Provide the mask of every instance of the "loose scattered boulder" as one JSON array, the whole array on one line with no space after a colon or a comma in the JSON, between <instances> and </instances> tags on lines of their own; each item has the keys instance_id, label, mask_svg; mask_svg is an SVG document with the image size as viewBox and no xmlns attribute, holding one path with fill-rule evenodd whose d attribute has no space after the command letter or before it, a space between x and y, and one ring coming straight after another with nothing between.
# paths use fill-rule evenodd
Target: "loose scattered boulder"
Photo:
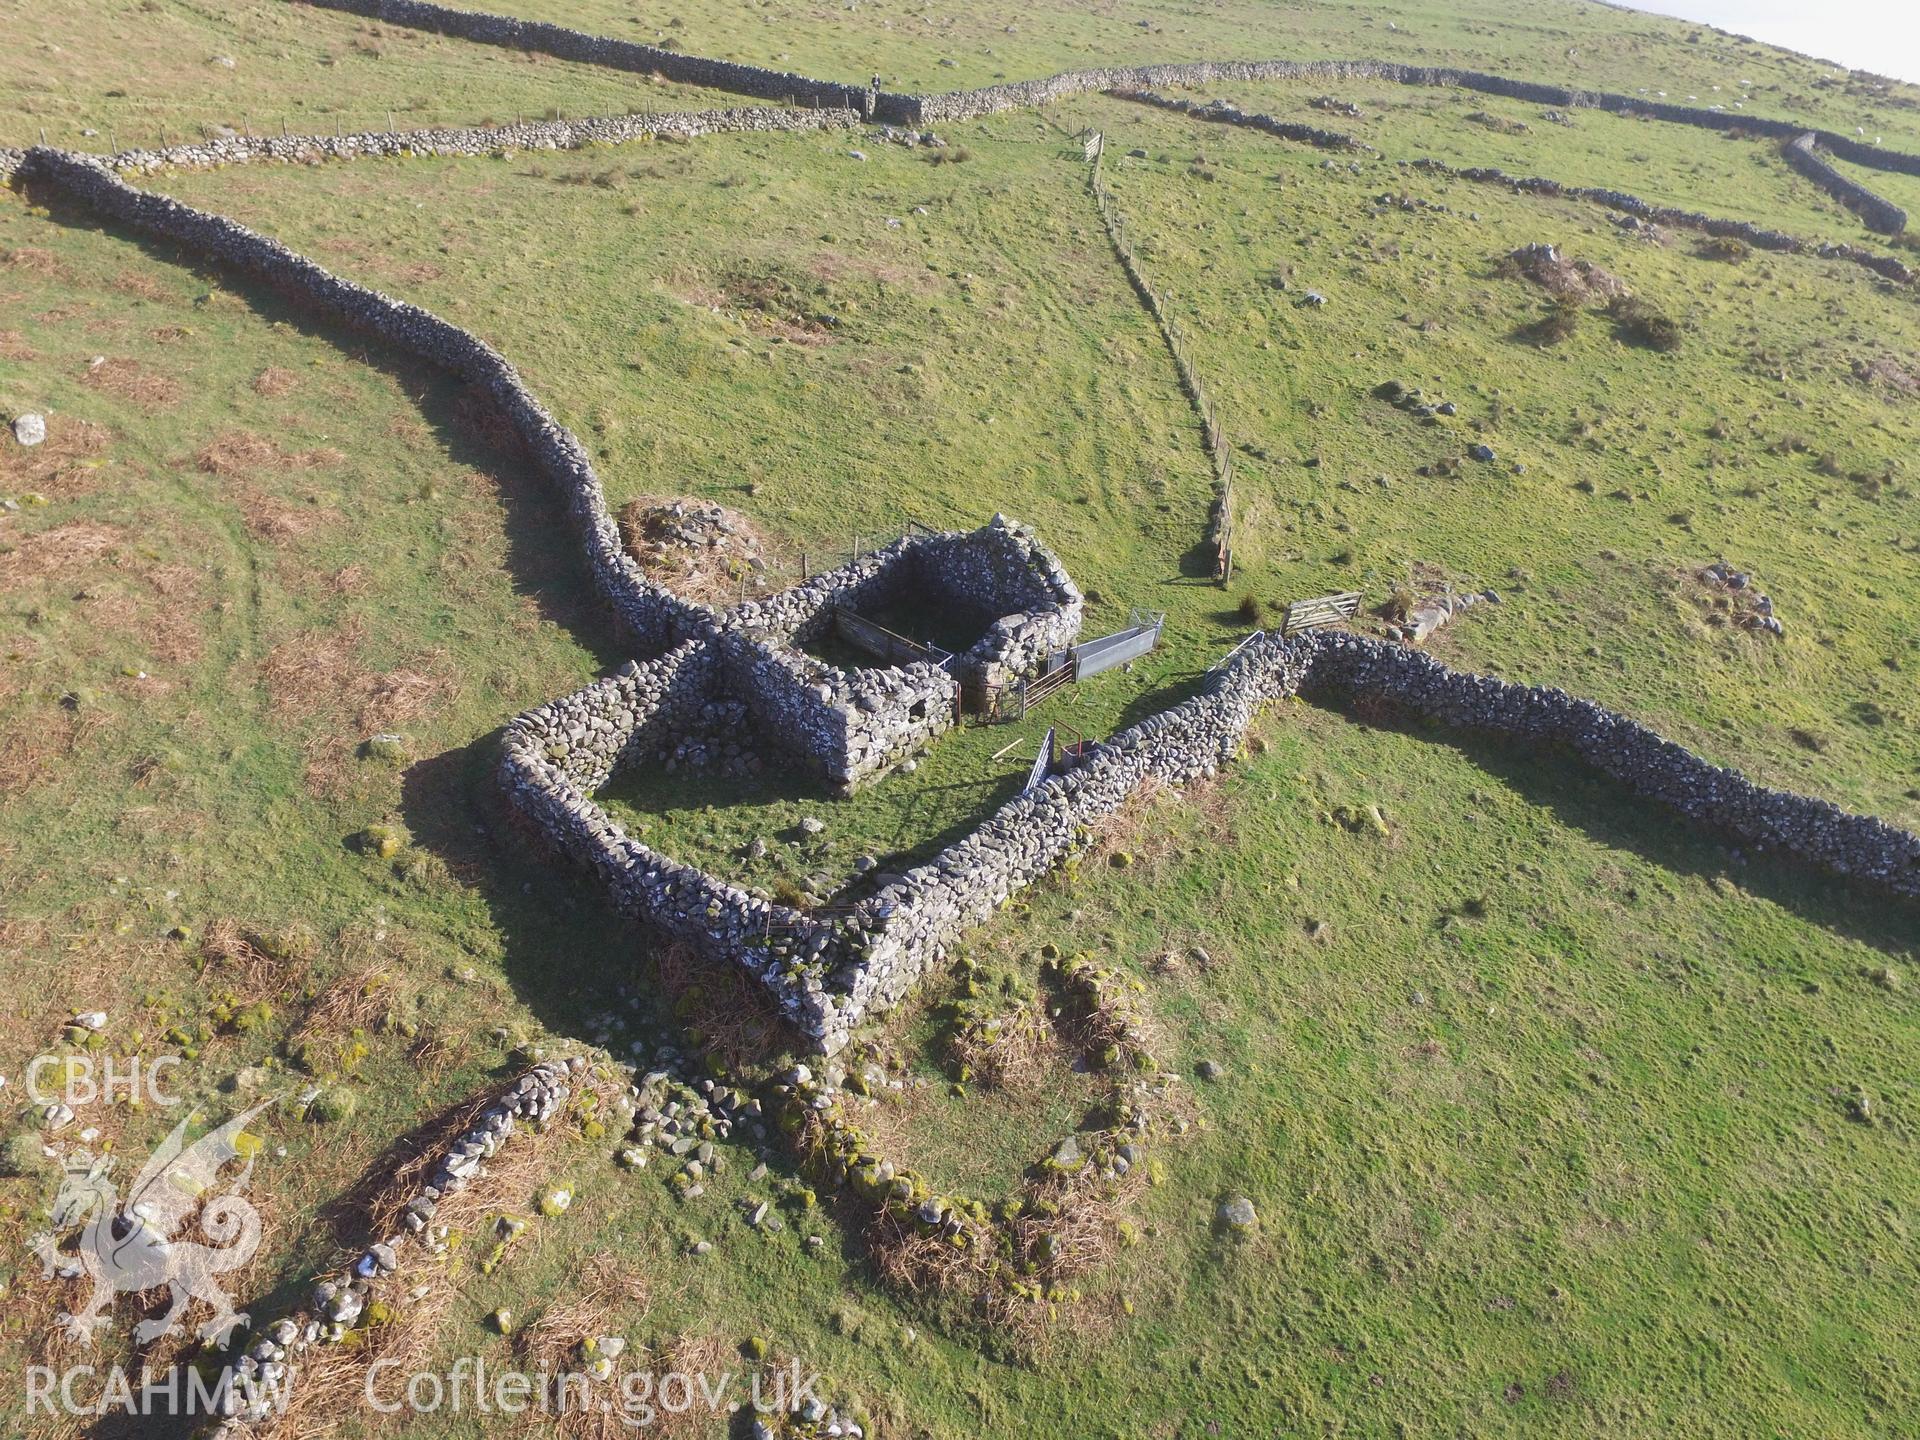
<instances>
[{"instance_id":1,"label":"loose scattered boulder","mask_svg":"<svg viewBox=\"0 0 1920 1440\"><path fill-rule=\"evenodd\" d=\"M1231 1234L1244 1237L1253 1234L1258 1228L1257 1212L1251 1200L1243 1194L1235 1192L1224 1198L1219 1205L1216 1218L1220 1227Z\"/></svg>"}]
</instances>

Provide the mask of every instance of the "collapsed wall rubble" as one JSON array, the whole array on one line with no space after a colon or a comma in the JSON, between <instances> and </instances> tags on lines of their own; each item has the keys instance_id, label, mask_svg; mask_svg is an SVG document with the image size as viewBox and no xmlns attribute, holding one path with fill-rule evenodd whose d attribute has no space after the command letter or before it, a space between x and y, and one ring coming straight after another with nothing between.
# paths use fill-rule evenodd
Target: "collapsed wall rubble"
<instances>
[{"instance_id":1,"label":"collapsed wall rubble","mask_svg":"<svg viewBox=\"0 0 1920 1440\"><path fill-rule=\"evenodd\" d=\"M468 1129L449 1143L401 1210L401 1229L369 1244L345 1273L317 1281L305 1309L265 1326L221 1372L212 1393L220 1418L211 1440L240 1440L273 1423L286 1406L302 1365L314 1358L317 1347L350 1343L350 1334L367 1313L375 1286L397 1272L415 1250L442 1255L455 1239L435 1219L441 1200L466 1188L484 1175L487 1163L511 1142L518 1127L542 1127L564 1110L588 1065L583 1056L537 1063L478 1112Z\"/></svg>"}]
</instances>

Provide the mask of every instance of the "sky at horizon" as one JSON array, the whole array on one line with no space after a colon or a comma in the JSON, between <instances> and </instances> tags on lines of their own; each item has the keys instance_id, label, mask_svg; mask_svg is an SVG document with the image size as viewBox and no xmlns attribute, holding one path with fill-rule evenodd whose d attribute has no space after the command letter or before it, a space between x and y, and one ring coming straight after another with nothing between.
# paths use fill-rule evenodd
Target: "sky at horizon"
<instances>
[{"instance_id":1,"label":"sky at horizon","mask_svg":"<svg viewBox=\"0 0 1920 1440\"><path fill-rule=\"evenodd\" d=\"M1621 0L1631 8L1702 23L1846 66L1920 84L1920 0L1772 0Z\"/></svg>"}]
</instances>

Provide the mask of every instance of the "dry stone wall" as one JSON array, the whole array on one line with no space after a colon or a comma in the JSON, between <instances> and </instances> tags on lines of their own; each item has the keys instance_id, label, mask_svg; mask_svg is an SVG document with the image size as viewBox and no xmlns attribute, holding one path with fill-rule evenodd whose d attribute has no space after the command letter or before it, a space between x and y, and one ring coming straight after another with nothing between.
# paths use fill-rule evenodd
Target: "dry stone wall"
<instances>
[{"instance_id":1,"label":"dry stone wall","mask_svg":"<svg viewBox=\"0 0 1920 1440\"><path fill-rule=\"evenodd\" d=\"M1809 132L1827 150L1854 164L1920 176L1920 156L1865 143L1858 138L1737 110L1695 106L1605 91L1585 91L1471 70L1371 60L1244 60L1181 62L1078 70L1032 80L930 95L903 94L827 81L589 34L553 24L456 9L418 0L305 0L310 4L476 41L544 52L561 58L651 74L708 88L824 107L856 109L869 119L919 127L1042 105L1077 94L1240 82L1381 80L1411 85L1459 88L1563 109L1588 108L1717 130L1735 130L1791 141Z\"/></svg>"},{"instance_id":2,"label":"dry stone wall","mask_svg":"<svg viewBox=\"0 0 1920 1440\"><path fill-rule=\"evenodd\" d=\"M1078 94L1273 81L1311 80L1329 82L1381 80L1408 85L1458 88L1565 109L1588 108L1717 130L1733 130L1791 140L1809 131L1803 124L1735 111L1684 105L1608 92L1588 92L1451 67L1431 67L1364 59L1303 61L1267 60L1186 62L1079 70L1035 80L926 96L881 96L876 118L909 124L946 123L1016 109L1035 107ZM1900 173L1920 174L1920 155L1883 148L1835 132L1812 130L1819 144L1849 162Z\"/></svg>"},{"instance_id":3,"label":"dry stone wall","mask_svg":"<svg viewBox=\"0 0 1920 1440\"><path fill-rule=\"evenodd\" d=\"M907 599L978 617L984 630L979 640L950 664L947 671L967 689L1005 685L1040 668L1046 657L1070 644L1079 633L1085 608L1082 594L1059 561L1027 527L998 514L985 526L969 532L911 534L780 594L742 606L732 613L732 623L743 631L792 646L815 644L831 630L836 607L868 612Z\"/></svg>"},{"instance_id":4,"label":"dry stone wall","mask_svg":"<svg viewBox=\"0 0 1920 1440\"><path fill-rule=\"evenodd\" d=\"M918 537L914 566L921 592L962 612L991 618L980 639L953 663L954 676L968 687L1001 688L1040 669L1050 655L1072 644L1083 623L1084 597L1055 555L1027 528L996 514L987 526L973 532Z\"/></svg>"},{"instance_id":5,"label":"dry stone wall","mask_svg":"<svg viewBox=\"0 0 1920 1440\"><path fill-rule=\"evenodd\" d=\"M938 667L921 661L900 667L850 668L831 667L800 653L732 635L726 637L732 657L728 667L740 699L764 736L777 736L780 749L844 793L911 758L957 722L959 682Z\"/></svg>"},{"instance_id":6,"label":"dry stone wall","mask_svg":"<svg viewBox=\"0 0 1920 1440\"><path fill-rule=\"evenodd\" d=\"M1180 785L1211 776L1232 755L1261 703L1297 690L1312 656L1305 648L1275 643L1247 646L1210 676L1200 694L1121 733L1095 750L1091 757L1010 801L976 830L861 903L845 930L823 1018L831 1028L819 1036L830 1048L843 1038L844 1028L866 1013L899 1003L962 933L987 919L999 906L1085 844L1091 823L1116 811L1150 779Z\"/></svg>"},{"instance_id":7,"label":"dry stone wall","mask_svg":"<svg viewBox=\"0 0 1920 1440\"><path fill-rule=\"evenodd\" d=\"M875 90L867 87L815 80L799 74L704 57L588 33L549 23L456 9L418 0L305 0L308 4L478 42L545 53L564 59L659 76L672 81L778 101L873 114Z\"/></svg>"},{"instance_id":8,"label":"dry stone wall","mask_svg":"<svg viewBox=\"0 0 1920 1440\"><path fill-rule=\"evenodd\" d=\"M104 157L104 163L118 172L150 174L165 169L200 169L252 163L296 163L390 157L472 157L527 150L569 150L624 143L661 135L689 136L736 132L797 132L858 127L863 122L859 111L850 108L809 110L744 107L681 112L530 121L494 126L359 132L339 135L230 136L165 147L126 150Z\"/></svg>"},{"instance_id":9,"label":"dry stone wall","mask_svg":"<svg viewBox=\"0 0 1920 1440\"><path fill-rule=\"evenodd\" d=\"M1874 818L1846 812L1829 802L1758 785L1731 768L1717 766L1636 721L1555 688L1521 685L1450 669L1421 652L1349 635L1325 634L1317 638L1307 687L1310 694L1384 702L1445 726L1502 735L1531 746L1563 747L1634 794L1669 807L1687 819L1756 850L1772 852L1901 898L1920 899L1920 837Z\"/></svg>"},{"instance_id":10,"label":"dry stone wall","mask_svg":"<svg viewBox=\"0 0 1920 1440\"><path fill-rule=\"evenodd\" d=\"M780 597L707 619L706 627L656 659L626 665L610 677L519 717L506 729L499 778L513 806L558 853L596 875L621 913L715 958L737 963L765 986L795 1027L824 1047L837 1049L861 1012L825 983L844 943L838 922L770 901L661 854L634 839L592 799L595 792L632 766L675 764L682 736L711 733L730 713L750 716L754 738L788 764L795 760L846 788L908 759L956 721L958 678L931 664L844 670L818 663L785 645L827 622L836 603L879 604L903 591L967 601L989 613L1015 603L1028 607L981 642L997 663L1011 664L1021 649L1078 633L1080 594L1057 560L1022 527L1000 516L974 533L916 535L816 578L782 605Z\"/></svg>"},{"instance_id":11,"label":"dry stone wall","mask_svg":"<svg viewBox=\"0 0 1920 1440\"><path fill-rule=\"evenodd\" d=\"M1628 193L1604 187L1571 187L1546 177L1513 177L1497 167L1468 167L1456 169L1438 160L1428 158L1404 163L1436 173L1451 174L1474 182L1504 185L1520 192L1587 200L1652 224L1741 239L1757 248L1786 253L1809 254L1855 263L1899 284L1913 284L1915 277L1913 270L1895 257L1877 254L1845 243L1813 243L1783 232L1745 222L1649 203Z\"/></svg>"},{"instance_id":12,"label":"dry stone wall","mask_svg":"<svg viewBox=\"0 0 1920 1440\"><path fill-rule=\"evenodd\" d=\"M1148 780L1179 784L1212 775L1235 750L1259 704L1294 693L1385 701L1440 723L1568 749L1626 787L1724 835L1906 899L1920 898L1920 837L1815 799L1760 787L1621 716L1562 692L1454 672L1422 654L1351 635L1255 636L1212 672L1197 697L1128 729L1002 808L973 833L883 887L843 919L811 915L755 896L633 841L590 798L621 769L665 761L677 737L704 732L780 685L766 664L784 671L792 705L761 705L754 718L777 745L840 766L849 779L874 755L880 765L927 739L899 721L926 719L948 675L930 666L857 673L888 676L862 705L858 682L797 698L816 673L781 648L816 634L838 604L878 605L910 588L1003 614L960 662L1013 674L1074 637L1082 614L1078 588L1030 533L1000 517L971 535L913 536L777 599L722 617L654 586L625 553L584 448L548 414L504 359L478 339L421 309L342 279L242 225L131 187L96 159L43 148L24 153L18 175L29 189L73 202L209 260L256 276L343 322L441 367L485 392L566 499L597 585L651 658L513 721L503 744L500 776L514 804L548 842L597 874L622 913L742 967L765 984L789 1019L823 1051L838 1050L863 1015L899 1001L957 937L1085 842L1090 823L1116 810ZM1138 72L1090 72L1034 84L1115 88L1114 74L1185 84L1199 76L1252 78L1239 67L1150 67ZM1326 67L1290 67L1290 74L1332 75ZM381 12L414 0L379 0Z\"/></svg>"},{"instance_id":13,"label":"dry stone wall","mask_svg":"<svg viewBox=\"0 0 1920 1440\"><path fill-rule=\"evenodd\" d=\"M1257 129L1281 138L1328 149L1362 151L1372 149L1351 135L1299 123L1284 121L1270 115L1243 111L1221 99L1203 103L1162 95L1148 89L1113 91L1117 98L1184 114L1196 119Z\"/></svg>"},{"instance_id":14,"label":"dry stone wall","mask_svg":"<svg viewBox=\"0 0 1920 1440\"><path fill-rule=\"evenodd\" d=\"M540 471L560 490L583 546L594 582L643 651L655 653L702 624L705 613L649 581L624 549L600 481L579 441L553 418L503 357L476 337L421 308L335 276L311 260L234 221L128 185L96 158L43 148L28 151L17 178L34 194L75 202L145 234L176 243L200 258L256 277L339 322L437 366L482 391L513 430Z\"/></svg>"},{"instance_id":15,"label":"dry stone wall","mask_svg":"<svg viewBox=\"0 0 1920 1440\"><path fill-rule=\"evenodd\" d=\"M1366 699L1387 703L1449 727L1501 735L1529 746L1565 748L1630 791L1756 851L1769 851L1900 898L1920 900L1920 837L1821 800L1759 786L1733 770L1713 764L1633 720L1555 688L1520 685L1450 669L1419 651L1336 631L1286 638L1258 635L1210 674L1199 695L1119 734L1064 771L1006 805L978 829L862 902L838 938L831 974L803 1028L831 1050L860 1015L898 1003L958 937L1083 844L1090 823L1117 810L1149 780L1180 785L1211 776L1233 755L1258 708L1269 700L1298 693L1343 701Z\"/></svg>"},{"instance_id":16,"label":"dry stone wall","mask_svg":"<svg viewBox=\"0 0 1920 1440\"><path fill-rule=\"evenodd\" d=\"M1513 176L1496 167L1453 167L1435 158L1397 162L1479 183L1504 185L1518 192L1586 200L1651 223L1740 239L1761 249L1848 260L1900 284L1912 284L1915 273L1901 260L1843 244L1815 244L1776 230L1745 222L1653 204L1625 192L1603 187L1574 187L1549 178ZM1202 105L1143 91L1119 92L1119 97L1184 113L1198 119L1251 128L1292 140L1326 146L1349 137L1292 124L1216 101ZM1871 226L1895 234L1905 226L1905 214L1841 175L1813 154L1810 162L1856 195L1847 201L1865 215L1876 205L1883 207L1868 218ZM1789 146L1789 159L1804 152Z\"/></svg>"},{"instance_id":17,"label":"dry stone wall","mask_svg":"<svg viewBox=\"0 0 1920 1440\"><path fill-rule=\"evenodd\" d=\"M1907 219L1906 211L1851 178L1842 174L1820 155L1816 147L1816 136L1810 133L1800 135L1783 146L1782 153L1790 165L1860 215L1867 228L1895 236L1905 230Z\"/></svg>"},{"instance_id":18,"label":"dry stone wall","mask_svg":"<svg viewBox=\"0 0 1920 1440\"><path fill-rule=\"evenodd\" d=\"M709 874L664 856L626 834L591 798L593 792L628 766L660 762L660 751L673 736L696 724L704 707L718 701L718 648L691 640L654 661L629 665L608 679L514 719L503 740L499 779L512 806L563 856L597 875L621 914L714 959L731 961L760 976L776 961L807 954L816 930L803 914L756 897Z\"/></svg>"}]
</instances>

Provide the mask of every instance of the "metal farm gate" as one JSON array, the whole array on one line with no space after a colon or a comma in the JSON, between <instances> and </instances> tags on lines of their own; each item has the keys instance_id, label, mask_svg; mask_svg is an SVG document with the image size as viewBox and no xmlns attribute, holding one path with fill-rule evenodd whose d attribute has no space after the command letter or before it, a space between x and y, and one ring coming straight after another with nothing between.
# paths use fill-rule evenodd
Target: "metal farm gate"
<instances>
[{"instance_id":1,"label":"metal farm gate","mask_svg":"<svg viewBox=\"0 0 1920 1440\"><path fill-rule=\"evenodd\" d=\"M1129 662L1151 651L1158 643L1164 626L1165 612L1148 612L1136 609L1131 613L1128 628L1074 647L1072 654L1076 678L1084 678Z\"/></svg>"}]
</instances>

